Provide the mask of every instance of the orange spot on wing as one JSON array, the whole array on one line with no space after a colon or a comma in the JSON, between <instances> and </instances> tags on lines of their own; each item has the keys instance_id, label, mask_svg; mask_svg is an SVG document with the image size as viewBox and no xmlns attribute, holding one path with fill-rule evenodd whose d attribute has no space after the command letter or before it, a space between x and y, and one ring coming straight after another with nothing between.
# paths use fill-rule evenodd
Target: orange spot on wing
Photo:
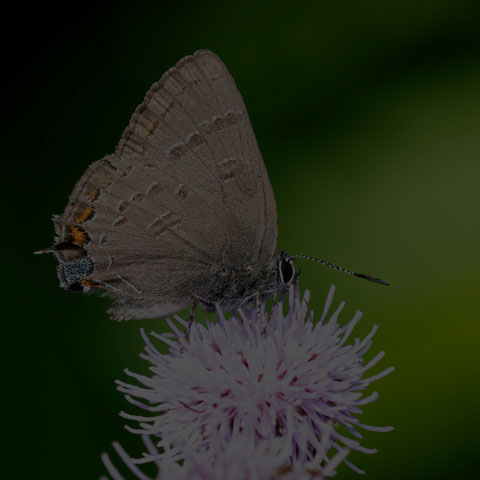
<instances>
[{"instance_id":1,"label":"orange spot on wing","mask_svg":"<svg viewBox=\"0 0 480 480\"><path fill-rule=\"evenodd\" d=\"M95 281L84 280L80 280L79 283L87 287L94 288L107 288L107 287L100 283L94 282Z\"/></svg>"},{"instance_id":2,"label":"orange spot on wing","mask_svg":"<svg viewBox=\"0 0 480 480\"><path fill-rule=\"evenodd\" d=\"M73 244L79 245L80 246L84 243L86 239L86 235L84 231L81 229L71 224L70 229L71 230L73 237Z\"/></svg>"},{"instance_id":3,"label":"orange spot on wing","mask_svg":"<svg viewBox=\"0 0 480 480\"><path fill-rule=\"evenodd\" d=\"M98 189L94 189L89 195L92 200L95 200L98 196L99 193Z\"/></svg>"},{"instance_id":4,"label":"orange spot on wing","mask_svg":"<svg viewBox=\"0 0 480 480\"><path fill-rule=\"evenodd\" d=\"M83 211L80 216L78 216L75 220L76 223L81 223L87 220L89 216L93 213L93 209L90 207L86 207Z\"/></svg>"}]
</instances>

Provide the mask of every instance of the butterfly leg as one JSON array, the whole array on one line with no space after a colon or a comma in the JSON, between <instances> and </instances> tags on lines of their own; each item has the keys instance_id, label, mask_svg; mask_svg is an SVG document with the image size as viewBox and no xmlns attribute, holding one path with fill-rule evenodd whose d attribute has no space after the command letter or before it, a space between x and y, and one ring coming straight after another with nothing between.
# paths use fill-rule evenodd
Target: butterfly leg
<instances>
[{"instance_id":1,"label":"butterfly leg","mask_svg":"<svg viewBox=\"0 0 480 480\"><path fill-rule=\"evenodd\" d=\"M193 299L192 309L191 310L188 323L185 334L185 339L188 341L192 325L194 323L195 317L195 311L198 305L199 301L199 298L196 294Z\"/></svg>"},{"instance_id":2,"label":"butterfly leg","mask_svg":"<svg viewBox=\"0 0 480 480\"><path fill-rule=\"evenodd\" d=\"M261 308L261 300L260 293L258 290L256 293L256 315L258 320L260 318Z\"/></svg>"}]
</instances>

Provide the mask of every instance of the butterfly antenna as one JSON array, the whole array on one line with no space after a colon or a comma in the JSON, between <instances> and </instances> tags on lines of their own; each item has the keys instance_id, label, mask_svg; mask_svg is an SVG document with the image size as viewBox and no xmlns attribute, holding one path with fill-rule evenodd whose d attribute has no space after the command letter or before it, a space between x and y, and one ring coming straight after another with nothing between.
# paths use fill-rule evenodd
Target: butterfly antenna
<instances>
[{"instance_id":1,"label":"butterfly antenna","mask_svg":"<svg viewBox=\"0 0 480 480\"><path fill-rule=\"evenodd\" d=\"M317 258L305 255L292 255L291 258L301 258L310 260L324 265L335 270L340 271L344 273L368 280L372 282L384 285L391 285L388 281L378 278L368 274L357 273L343 268L333 264L324 260L317 259Z\"/></svg>"}]
</instances>

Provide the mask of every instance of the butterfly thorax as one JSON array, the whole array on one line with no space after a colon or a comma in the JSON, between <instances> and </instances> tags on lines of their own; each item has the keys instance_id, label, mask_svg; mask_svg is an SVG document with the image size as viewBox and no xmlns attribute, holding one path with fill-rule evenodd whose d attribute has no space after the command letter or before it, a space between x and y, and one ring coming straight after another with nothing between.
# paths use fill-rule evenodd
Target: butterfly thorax
<instances>
[{"instance_id":1,"label":"butterfly thorax","mask_svg":"<svg viewBox=\"0 0 480 480\"><path fill-rule=\"evenodd\" d=\"M200 300L201 307L208 311L213 311L217 302L223 310L233 310L253 304L258 300L264 302L287 290L289 285L299 276L294 271L293 263L285 252L277 252L271 260L263 264L246 263L227 267L223 266L219 268L209 289L210 293Z\"/></svg>"}]
</instances>

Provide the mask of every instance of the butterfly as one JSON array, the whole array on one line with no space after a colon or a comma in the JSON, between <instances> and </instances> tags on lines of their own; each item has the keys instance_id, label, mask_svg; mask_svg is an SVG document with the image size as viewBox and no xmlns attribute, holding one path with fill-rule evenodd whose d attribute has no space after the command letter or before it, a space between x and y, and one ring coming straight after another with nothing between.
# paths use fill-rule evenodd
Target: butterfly
<instances>
[{"instance_id":1,"label":"butterfly","mask_svg":"<svg viewBox=\"0 0 480 480\"><path fill-rule=\"evenodd\" d=\"M379 283L388 283L369 275L354 273L318 259L277 251L278 230L275 197L243 100L232 77L220 59L211 51L201 50L183 58L153 85L133 115L114 152L91 165L76 184L63 214L53 217L56 235L53 247L37 253L53 252L59 262L57 271L61 286L72 292L100 291L116 300L107 312L113 320L141 319L167 316L190 305L212 311L217 304L221 309L234 310L256 301L266 301L296 282L299 276L294 263L294 257L309 258L337 269Z\"/></svg>"}]
</instances>

